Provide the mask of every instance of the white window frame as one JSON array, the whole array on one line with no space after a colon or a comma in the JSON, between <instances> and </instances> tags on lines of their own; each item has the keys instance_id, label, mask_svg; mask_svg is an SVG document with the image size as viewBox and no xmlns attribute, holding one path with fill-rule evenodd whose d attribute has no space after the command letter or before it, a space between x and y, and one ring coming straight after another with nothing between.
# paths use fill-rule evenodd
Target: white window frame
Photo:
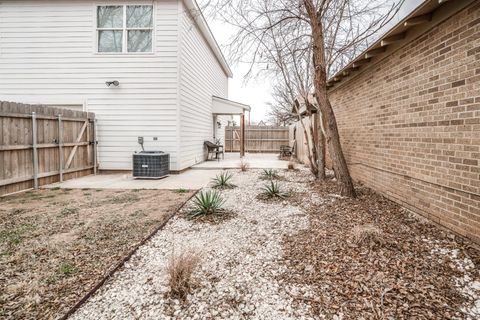
<instances>
[{"instance_id":1,"label":"white window frame","mask_svg":"<svg viewBox=\"0 0 480 320\"><path fill-rule=\"evenodd\" d=\"M129 3L123 3L107 2L105 3L99 3L95 4L93 9L94 13L94 53L100 55L151 55L155 53L155 25L156 19L155 15L156 11L155 4L154 2ZM126 23L127 23L126 19L127 7L130 6L139 6L137 5L146 6L152 6L152 26L149 28L127 28ZM98 8L105 6L119 6L123 7L123 15L122 28L98 28ZM149 52L128 52L128 30L150 30L152 34L152 50ZM122 52L99 52L99 31L105 31L122 31Z\"/></svg>"}]
</instances>

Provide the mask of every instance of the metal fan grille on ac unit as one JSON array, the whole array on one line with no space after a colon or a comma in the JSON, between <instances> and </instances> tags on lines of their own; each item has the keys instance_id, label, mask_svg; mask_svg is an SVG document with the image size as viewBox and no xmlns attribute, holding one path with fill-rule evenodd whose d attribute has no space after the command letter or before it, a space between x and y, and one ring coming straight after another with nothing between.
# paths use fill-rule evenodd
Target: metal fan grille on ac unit
<instances>
[{"instance_id":1,"label":"metal fan grille on ac unit","mask_svg":"<svg viewBox=\"0 0 480 320\"><path fill-rule=\"evenodd\" d=\"M159 151L142 151L133 155L133 177L142 178L160 178L164 177L168 175L170 170L169 163L170 163L169 154Z\"/></svg>"}]
</instances>

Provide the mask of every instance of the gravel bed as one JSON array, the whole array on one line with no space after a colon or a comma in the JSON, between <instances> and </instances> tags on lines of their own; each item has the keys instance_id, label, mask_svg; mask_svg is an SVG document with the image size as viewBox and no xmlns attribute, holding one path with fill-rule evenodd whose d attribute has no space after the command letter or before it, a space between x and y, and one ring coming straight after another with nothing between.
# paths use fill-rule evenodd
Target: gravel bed
<instances>
[{"instance_id":1,"label":"gravel bed","mask_svg":"<svg viewBox=\"0 0 480 320\"><path fill-rule=\"evenodd\" d=\"M79 310L73 315L72 319L372 319L480 319L480 254L470 245L446 231L441 230L364 187L358 187L359 197L355 199L340 197L334 181L314 182L308 170L303 168L298 170L280 172L279 185L290 194L289 198L276 201L265 201L257 197L266 181L261 179L261 170L235 172L233 182L238 188L220 191L225 199L225 209L234 213L233 217L215 224L190 221L180 214L174 218L148 242ZM185 251L193 251L201 255L201 263L194 275L198 282L190 295L183 301L170 298L165 269L172 256ZM354 227L360 225L373 225L381 231L377 242L357 246L352 240ZM190 202L183 210L189 210Z\"/></svg>"},{"instance_id":2,"label":"gravel bed","mask_svg":"<svg viewBox=\"0 0 480 320\"><path fill-rule=\"evenodd\" d=\"M251 170L245 172L236 172L233 182L238 188L221 191L226 200L224 208L236 213L236 217L214 225L189 221L179 216L172 219L165 228L139 249L129 262L111 279L80 309L73 315L71 319L198 319L202 318L233 319L309 319L310 308L309 304L293 304L293 297L300 292L304 295L309 293L308 286L301 287L291 284L282 283L281 275L289 270L285 265L278 262L282 255L282 238L308 228L308 218L302 208L292 205L287 199L272 203L266 203L255 199L265 182L259 179L261 171ZM185 302L169 298L164 294L168 291L165 267L173 252L178 253L186 250L198 252L202 258L201 264L195 274L198 283L196 288L187 298ZM281 171L283 181L279 182L285 191L301 194L310 191L307 182L312 179L307 171L303 169L294 171Z\"/></svg>"}]
</instances>

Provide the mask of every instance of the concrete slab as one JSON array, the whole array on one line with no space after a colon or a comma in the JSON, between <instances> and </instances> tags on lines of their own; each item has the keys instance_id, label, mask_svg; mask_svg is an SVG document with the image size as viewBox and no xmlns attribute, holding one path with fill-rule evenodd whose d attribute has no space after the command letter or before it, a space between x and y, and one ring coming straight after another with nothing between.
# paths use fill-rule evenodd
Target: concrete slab
<instances>
[{"instance_id":1,"label":"concrete slab","mask_svg":"<svg viewBox=\"0 0 480 320\"><path fill-rule=\"evenodd\" d=\"M60 183L50 184L42 188L55 188L55 187L76 189L77 188L106 189L168 189L175 190L180 188L187 189L200 189L208 185L210 182L221 170L188 170L179 174L171 175L165 178L155 180L141 179L143 180L135 179L129 174L113 174L93 175L67 181Z\"/></svg>"},{"instance_id":2,"label":"concrete slab","mask_svg":"<svg viewBox=\"0 0 480 320\"><path fill-rule=\"evenodd\" d=\"M207 161L193 166L191 170L185 171L179 174L174 174L162 179L134 179L131 174L109 174L93 175L44 186L42 188L55 188L55 187L76 189L79 188L104 189L169 189L173 190L181 188L186 189L200 189L208 185L215 176L224 169L239 169L240 165L240 157L239 153L225 153L225 160L215 161ZM245 158L251 169L261 169L265 168L282 169L286 169L288 161L279 160L277 154L247 154Z\"/></svg>"},{"instance_id":3,"label":"concrete slab","mask_svg":"<svg viewBox=\"0 0 480 320\"><path fill-rule=\"evenodd\" d=\"M245 156L245 161L249 163L250 168L255 169L265 169L269 168L276 169L286 169L288 165L288 161L278 159L278 154L247 153ZM240 168L240 157L239 153L225 153L225 159L220 159L220 161L215 160L211 160L203 162L193 166L192 169L208 170L229 169L233 169Z\"/></svg>"}]
</instances>

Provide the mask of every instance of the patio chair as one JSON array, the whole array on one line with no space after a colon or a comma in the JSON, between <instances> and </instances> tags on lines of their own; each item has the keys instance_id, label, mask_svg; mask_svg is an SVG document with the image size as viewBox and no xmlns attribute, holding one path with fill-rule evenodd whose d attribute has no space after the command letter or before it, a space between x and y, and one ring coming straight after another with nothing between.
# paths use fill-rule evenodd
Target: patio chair
<instances>
[{"instance_id":1,"label":"patio chair","mask_svg":"<svg viewBox=\"0 0 480 320\"><path fill-rule=\"evenodd\" d=\"M295 151L296 140L290 140L289 143L289 145L281 145L280 148L280 156L283 157L288 157L293 155Z\"/></svg>"},{"instance_id":2,"label":"patio chair","mask_svg":"<svg viewBox=\"0 0 480 320\"><path fill-rule=\"evenodd\" d=\"M215 144L209 141L204 141L204 145L206 146L208 154L207 155L207 159L208 161L211 153L212 155L212 161L213 159L213 154L215 154L215 158L218 162L220 159L219 154L221 154L223 159L224 159L224 154L223 145Z\"/></svg>"}]
</instances>

